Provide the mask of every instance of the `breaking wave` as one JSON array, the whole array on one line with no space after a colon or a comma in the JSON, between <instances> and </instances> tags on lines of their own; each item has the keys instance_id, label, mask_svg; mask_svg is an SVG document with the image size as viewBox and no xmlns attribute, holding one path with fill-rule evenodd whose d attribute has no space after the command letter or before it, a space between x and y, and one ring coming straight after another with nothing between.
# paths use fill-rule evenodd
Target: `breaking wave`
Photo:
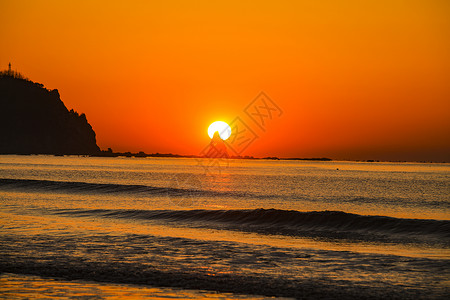
<instances>
[{"instance_id":1,"label":"breaking wave","mask_svg":"<svg viewBox=\"0 0 450 300\"><path fill-rule=\"evenodd\" d=\"M336 211L323 211L303 212L291 210L265 209L237 210L111 210L107 209L81 210L59 210L54 213L75 216L88 216L156 221L162 221L181 224L185 223L191 226L195 224L202 227L215 227L219 226L223 229L236 229L244 231L251 231L269 234L283 234L305 236L319 236L353 238L362 238L366 239L377 235L390 236L401 236L414 239L421 238L428 238L437 239L445 243L450 243L450 221L421 219L406 219L383 216L367 216Z\"/></svg>"}]
</instances>

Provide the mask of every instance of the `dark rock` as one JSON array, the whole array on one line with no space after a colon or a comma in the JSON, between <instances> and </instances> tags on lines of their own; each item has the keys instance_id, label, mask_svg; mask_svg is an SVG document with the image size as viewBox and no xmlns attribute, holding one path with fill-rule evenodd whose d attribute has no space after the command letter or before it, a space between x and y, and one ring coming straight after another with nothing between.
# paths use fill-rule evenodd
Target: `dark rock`
<instances>
[{"instance_id":1,"label":"dark rock","mask_svg":"<svg viewBox=\"0 0 450 300\"><path fill-rule=\"evenodd\" d=\"M0 154L53 154L57 155L68 154L98 154L100 150L96 143L95 133L84 114L79 115L73 109L69 111L61 100L58 90L49 90L44 88L42 84L36 83L26 79L12 76L3 71L0 75Z\"/></svg>"},{"instance_id":2,"label":"dark rock","mask_svg":"<svg viewBox=\"0 0 450 300\"><path fill-rule=\"evenodd\" d=\"M223 140L221 139L218 131L217 130L214 134L207 151L205 155L205 157L212 158L229 158L229 154L228 154L226 146Z\"/></svg>"}]
</instances>

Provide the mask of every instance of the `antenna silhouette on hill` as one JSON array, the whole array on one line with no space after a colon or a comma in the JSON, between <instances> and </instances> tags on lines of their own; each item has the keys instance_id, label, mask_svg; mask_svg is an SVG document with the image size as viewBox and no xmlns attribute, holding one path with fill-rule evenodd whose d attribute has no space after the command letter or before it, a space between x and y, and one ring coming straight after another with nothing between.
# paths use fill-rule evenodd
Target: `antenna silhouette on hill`
<instances>
[{"instance_id":1,"label":"antenna silhouette on hill","mask_svg":"<svg viewBox=\"0 0 450 300\"><path fill-rule=\"evenodd\" d=\"M29 79L24 76L20 73L16 71L12 70L12 67L10 62L9 61L8 68L8 69L4 71L0 71L0 77L10 77L18 79L29 80Z\"/></svg>"}]
</instances>

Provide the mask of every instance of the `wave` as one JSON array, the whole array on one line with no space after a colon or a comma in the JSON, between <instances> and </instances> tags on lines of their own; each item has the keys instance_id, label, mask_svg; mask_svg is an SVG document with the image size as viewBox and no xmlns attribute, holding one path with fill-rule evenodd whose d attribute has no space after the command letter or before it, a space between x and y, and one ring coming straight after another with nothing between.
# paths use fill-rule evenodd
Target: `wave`
<instances>
[{"instance_id":1,"label":"wave","mask_svg":"<svg viewBox=\"0 0 450 300\"><path fill-rule=\"evenodd\" d=\"M0 189L8 190L32 192L45 192L56 193L110 195L133 195L145 197L166 196L170 198L179 198L173 203L185 207L190 206L194 203L193 199L203 197L241 198L246 199L282 199L287 196L271 193L253 193L241 191L218 191L205 188L199 180L191 176L181 176L179 177L175 176L168 180L167 187L157 187L145 185L114 184L104 183L96 183L61 181L41 180L31 179L10 179L0 178ZM310 201L314 202L319 201L331 203L342 202L350 203L375 204L381 203L395 206L399 205L428 207L444 209L450 209L450 202L443 199L436 201L429 200L418 203L414 201L403 201L394 198L346 197L313 199L303 195L290 195L290 200L301 201ZM185 185L180 187L179 182Z\"/></svg>"},{"instance_id":2,"label":"wave","mask_svg":"<svg viewBox=\"0 0 450 300\"><path fill-rule=\"evenodd\" d=\"M283 234L303 236L318 236L334 238L365 239L364 240L378 239L382 236L389 237L399 236L415 240L423 238L438 240L442 243L450 243L450 221L442 220L416 219L406 219L383 216L367 216L337 211L323 211L303 212L291 210L265 209L239 210L118 210L97 209L93 210L59 210L54 213L76 216L89 216L143 220L156 220L193 226L208 227L227 229L237 229L243 231L250 231L271 234Z\"/></svg>"},{"instance_id":3,"label":"wave","mask_svg":"<svg viewBox=\"0 0 450 300\"><path fill-rule=\"evenodd\" d=\"M338 211L323 211L303 212L290 210L268 209L240 210L111 210L97 209L95 210L66 210L54 211L57 213L78 216L102 216L106 217L147 220L157 220L193 226L208 227L256 232L267 234L276 234L300 236L353 239L374 240L381 240L383 236L389 239L400 236L411 240L424 239L442 240L441 243L450 244L450 220L405 219L382 216L366 216ZM254 195L247 193L214 191L198 189L190 189L174 187L154 187L142 185L107 184L24 179L0 179L0 188L24 191L32 191L97 194L132 194L144 196L195 197L243 197L250 198L269 197L269 195Z\"/></svg>"},{"instance_id":4,"label":"wave","mask_svg":"<svg viewBox=\"0 0 450 300\"><path fill-rule=\"evenodd\" d=\"M221 195L222 196L236 196L238 193L228 192L219 192L207 190L203 190L200 188L194 188L164 187L155 187L144 185L112 184L79 182L59 181L42 180L22 179L0 179L0 188L6 189L31 191L54 192L76 193L99 194L126 194L149 195L155 195L164 194L175 197L192 197ZM241 196L248 195L242 193Z\"/></svg>"}]
</instances>

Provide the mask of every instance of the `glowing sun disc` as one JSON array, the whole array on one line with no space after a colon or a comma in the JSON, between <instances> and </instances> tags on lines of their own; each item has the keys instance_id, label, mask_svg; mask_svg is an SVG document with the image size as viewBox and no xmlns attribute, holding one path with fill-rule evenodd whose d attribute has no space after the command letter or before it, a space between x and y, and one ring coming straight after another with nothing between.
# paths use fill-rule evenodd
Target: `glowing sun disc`
<instances>
[{"instance_id":1,"label":"glowing sun disc","mask_svg":"<svg viewBox=\"0 0 450 300\"><path fill-rule=\"evenodd\" d=\"M220 138L223 140L225 140L229 138L231 134L231 130L230 126L226 123L222 121L216 121L211 124L208 129L208 134L211 139L213 138L215 132L218 131L219 133Z\"/></svg>"}]
</instances>

